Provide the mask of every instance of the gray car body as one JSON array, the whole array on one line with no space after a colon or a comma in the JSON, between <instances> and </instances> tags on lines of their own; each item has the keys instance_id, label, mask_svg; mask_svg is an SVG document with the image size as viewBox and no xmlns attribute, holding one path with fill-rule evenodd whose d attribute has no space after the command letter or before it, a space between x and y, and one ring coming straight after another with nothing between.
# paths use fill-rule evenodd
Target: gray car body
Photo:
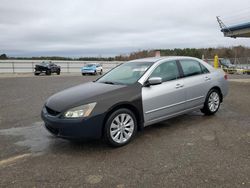
<instances>
[{"instance_id":1,"label":"gray car body","mask_svg":"<svg viewBox=\"0 0 250 188\"><path fill-rule=\"evenodd\" d=\"M192 60L197 61L206 67L209 71L209 73L180 78L170 81L164 82L161 84L142 88L142 99L144 119L144 126L150 125L185 113L199 109L201 109L204 105L205 100L208 93L212 88L218 88L221 92L223 98L227 95L228 91L228 83L224 77L225 73L219 69L215 69L207 63L199 59L191 57L161 57L157 58L148 58L144 59L144 61L156 61L138 81L140 83L143 85L148 79L152 72L161 64L170 61L188 60ZM137 61L143 61L143 60L134 60Z\"/></svg>"}]
</instances>

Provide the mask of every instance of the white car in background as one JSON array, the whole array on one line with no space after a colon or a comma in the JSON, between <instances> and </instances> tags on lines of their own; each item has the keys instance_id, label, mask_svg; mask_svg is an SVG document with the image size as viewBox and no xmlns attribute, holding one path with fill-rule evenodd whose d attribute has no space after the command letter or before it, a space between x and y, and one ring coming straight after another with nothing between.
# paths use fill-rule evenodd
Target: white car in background
<instances>
[{"instance_id":1,"label":"white car in background","mask_svg":"<svg viewBox=\"0 0 250 188\"><path fill-rule=\"evenodd\" d=\"M87 74L92 74L96 75L98 74L102 75L103 71L103 69L101 65L102 64L96 63L90 63L88 64L87 64L81 68L81 72L83 76Z\"/></svg>"}]
</instances>

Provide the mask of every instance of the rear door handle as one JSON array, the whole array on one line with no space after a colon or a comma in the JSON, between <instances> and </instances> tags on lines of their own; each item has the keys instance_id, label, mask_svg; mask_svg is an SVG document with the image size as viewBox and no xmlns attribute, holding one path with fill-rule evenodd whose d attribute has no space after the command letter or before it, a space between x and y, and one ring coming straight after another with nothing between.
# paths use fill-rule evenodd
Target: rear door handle
<instances>
[{"instance_id":1,"label":"rear door handle","mask_svg":"<svg viewBox=\"0 0 250 188\"><path fill-rule=\"evenodd\" d=\"M205 77L205 81L207 81L211 80L211 78L207 76Z\"/></svg>"},{"instance_id":2,"label":"rear door handle","mask_svg":"<svg viewBox=\"0 0 250 188\"><path fill-rule=\"evenodd\" d=\"M177 89L183 87L185 85L181 84L176 84L176 87Z\"/></svg>"}]
</instances>

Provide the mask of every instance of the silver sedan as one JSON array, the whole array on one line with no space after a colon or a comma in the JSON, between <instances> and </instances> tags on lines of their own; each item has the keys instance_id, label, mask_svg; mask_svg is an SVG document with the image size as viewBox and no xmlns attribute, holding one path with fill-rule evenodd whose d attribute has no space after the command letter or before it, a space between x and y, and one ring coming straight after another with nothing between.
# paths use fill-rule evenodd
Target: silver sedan
<instances>
[{"instance_id":1,"label":"silver sedan","mask_svg":"<svg viewBox=\"0 0 250 188\"><path fill-rule=\"evenodd\" d=\"M108 143L114 146L122 146L130 142L138 130L142 130L146 126L195 110L200 109L205 115L212 115L216 113L228 91L227 75L222 70L216 69L200 59L189 57L158 57L156 58L150 58L134 60L120 65L93 82L86 83L60 92L50 97L46 102L42 111L42 117L45 122L45 126L50 132L56 136L68 139L89 138L99 138L104 137Z\"/></svg>"}]
</instances>

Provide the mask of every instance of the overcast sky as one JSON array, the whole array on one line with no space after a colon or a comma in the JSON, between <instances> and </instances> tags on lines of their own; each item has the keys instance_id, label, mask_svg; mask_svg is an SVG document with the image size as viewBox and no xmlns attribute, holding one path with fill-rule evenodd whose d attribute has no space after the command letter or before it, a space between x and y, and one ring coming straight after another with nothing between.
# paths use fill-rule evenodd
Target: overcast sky
<instances>
[{"instance_id":1,"label":"overcast sky","mask_svg":"<svg viewBox=\"0 0 250 188\"><path fill-rule=\"evenodd\" d=\"M220 31L216 18L217 14L225 18L225 22L229 23L250 20L250 7L249 0L239 0L237 1L227 0L132 0L0 0L0 54L5 53L9 56L49 56L53 55L62 56L112 56L131 52L143 49L168 48L207 47L211 47L241 45L250 46L250 39L237 39L225 38Z\"/></svg>"}]
</instances>

